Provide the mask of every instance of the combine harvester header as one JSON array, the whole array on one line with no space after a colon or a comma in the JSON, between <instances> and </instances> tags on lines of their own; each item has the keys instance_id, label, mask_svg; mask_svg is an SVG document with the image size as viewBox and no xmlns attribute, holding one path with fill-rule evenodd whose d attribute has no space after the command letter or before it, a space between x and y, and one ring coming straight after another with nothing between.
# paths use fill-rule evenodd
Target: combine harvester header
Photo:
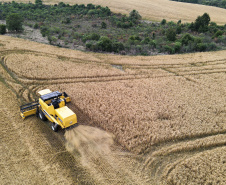
<instances>
[{"instance_id":1,"label":"combine harvester header","mask_svg":"<svg viewBox=\"0 0 226 185\"><path fill-rule=\"evenodd\" d=\"M65 105L71 101L70 97L65 93L66 92L61 93L57 91L53 92L52 93L49 89L45 89L38 92L40 96L38 100L34 102L20 106L20 114L23 119L31 115L35 115L44 121L48 119L51 123L52 121L52 125L51 127L53 131L57 132L59 128L59 125L62 129L67 128L68 128L77 124L77 117L75 113Z\"/></svg>"}]
</instances>

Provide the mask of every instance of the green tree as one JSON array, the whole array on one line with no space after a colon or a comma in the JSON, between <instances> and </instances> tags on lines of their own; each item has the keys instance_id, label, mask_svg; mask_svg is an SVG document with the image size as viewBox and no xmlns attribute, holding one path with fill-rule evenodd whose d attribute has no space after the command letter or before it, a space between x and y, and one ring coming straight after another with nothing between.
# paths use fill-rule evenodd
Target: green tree
<instances>
[{"instance_id":1,"label":"green tree","mask_svg":"<svg viewBox=\"0 0 226 185\"><path fill-rule=\"evenodd\" d=\"M0 26L0 34L5 34L6 32L6 25L2 24Z\"/></svg>"},{"instance_id":2,"label":"green tree","mask_svg":"<svg viewBox=\"0 0 226 185\"><path fill-rule=\"evenodd\" d=\"M22 26L23 20L23 18L21 17L22 16L16 13L14 13L10 14L8 17L7 15L6 22L6 27L7 27L9 31L14 31L18 32L23 30Z\"/></svg>"},{"instance_id":3,"label":"green tree","mask_svg":"<svg viewBox=\"0 0 226 185\"><path fill-rule=\"evenodd\" d=\"M182 45L181 42L176 42L174 46L174 49L176 53L179 53Z\"/></svg>"},{"instance_id":4,"label":"green tree","mask_svg":"<svg viewBox=\"0 0 226 185\"><path fill-rule=\"evenodd\" d=\"M208 27L210 20L209 14L205 13L201 16L198 16L194 24L194 29L195 31L204 32L208 31Z\"/></svg>"},{"instance_id":5,"label":"green tree","mask_svg":"<svg viewBox=\"0 0 226 185\"><path fill-rule=\"evenodd\" d=\"M161 25L165 25L166 23L166 19L164 19L161 21Z\"/></svg>"},{"instance_id":6,"label":"green tree","mask_svg":"<svg viewBox=\"0 0 226 185\"><path fill-rule=\"evenodd\" d=\"M104 22L101 23L101 28L104 29L108 28L107 27L107 24Z\"/></svg>"},{"instance_id":7,"label":"green tree","mask_svg":"<svg viewBox=\"0 0 226 185\"><path fill-rule=\"evenodd\" d=\"M175 52L174 48L170 47L172 46L165 45L164 47L164 51L165 51L170 54L174 54Z\"/></svg>"},{"instance_id":8,"label":"green tree","mask_svg":"<svg viewBox=\"0 0 226 185\"><path fill-rule=\"evenodd\" d=\"M103 51L111 52L112 50L112 43L111 39L107 38L109 37L103 36L102 36L98 42L97 45L98 43L98 48Z\"/></svg>"},{"instance_id":9,"label":"green tree","mask_svg":"<svg viewBox=\"0 0 226 185\"><path fill-rule=\"evenodd\" d=\"M35 23L33 27L35 28L33 29L38 29L39 27L38 23Z\"/></svg>"},{"instance_id":10,"label":"green tree","mask_svg":"<svg viewBox=\"0 0 226 185\"><path fill-rule=\"evenodd\" d=\"M118 53L120 51L124 50L125 48L123 44L124 43L118 42L114 42L112 45L112 49L113 51Z\"/></svg>"},{"instance_id":11,"label":"green tree","mask_svg":"<svg viewBox=\"0 0 226 185\"><path fill-rule=\"evenodd\" d=\"M205 13L204 13L201 18L202 18L202 22L204 26L208 26L210 22L210 18L209 14Z\"/></svg>"},{"instance_id":12,"label":"green tree","mask_svg":"<svg viewBox=\"0 0 226 185\"><path fill-rule=\"evenodd\" d=\"M183 31L182 30L181 25L178 25L176 29L176 33L179 34Z\"/></svg>"},{"instance_id":13,"label":"green tree","mask_svg":"<svg viewBox=\"0 0 226 185\"><path fill-rule=\"evenodd\" d=\"M35 0L35 5L43 5L43 4L42 0Z\"/></svg>"},{"instance_id":14,"label":"green tree","mask_svg":"<svg viewBox=\"0 0 226 185\"><path fill-rule=\"evenodd\" d=\"M189 41L193 41L194 39L189 33L185 33L187 34L183 35L182 40L182 44L184 45L188 45Z\"/></svg>"},{"instance_id":15,"label":"green tree","mask_svg":"<svg viewBox=\"0 0 226 185\"><path fill-rule=\"evenodd\" d=\"M168 40L171 41L175 41L176 39L176 31L172 29L168 29L170 30L167 30L166 35Z\"/></svg>"},{"instance_id":16,"label":"green tree","mask_svg":"<svg viewBox=\"0 0 226 185\"><path fill-rule=\"evenodd\" d=\"M140 20L142 18L138 11L134 10L130 12L129 17L130 19L135 20Z\"/></svg>"},{"instance_id":17,"label":"green tree","mask_svg":"<svg viewBox=\"0 0 226 185\"><path fill-rule=\"evenodd\" d=\"M141 41L141 44L149 44L150 40L151 41L149 37L146 37L145 39Z\"/></svg>"},{"instance_id":18,"label":"green tree","mask_svg":"<svg viewBox=\"0 0 226 185\"><path fill-rule=\"evenodd\" d=\"M100 35L96 33L92 33L91 36L90 34L91 40L96 40L97 42L100 38Z\"/></svg>"},{"instance_id":19,"label":"green tree","mask_svg":"<svg viewBox=\"0 0 226 185\"><path fill-rule=\"evenodd\" d=\"M213 38L217 37L222 36L224 32L220 30L219 30L214 34Z\"/></svg>"},{"instance_id":20,"label":"green tree","mask_svg":"<svg viewBox=\"0 0 226 185\"><path fill-rule=\"evenodd\" d=\"M207 47L207 44L205 43L198 43L197 46L197 51L201 51L200 52L206 51Z\"/></svg>"},{"instance_id":21,"label":"green tree","mask_svg":"<svg viewBox=\"0 0 226 185\"><path fill-rule=\"evenodd\" d=\"M87 4L87 8L90 9L95 9L95 4L94 6L91 2L90 4Z\"/></svg>"}]
</instances>

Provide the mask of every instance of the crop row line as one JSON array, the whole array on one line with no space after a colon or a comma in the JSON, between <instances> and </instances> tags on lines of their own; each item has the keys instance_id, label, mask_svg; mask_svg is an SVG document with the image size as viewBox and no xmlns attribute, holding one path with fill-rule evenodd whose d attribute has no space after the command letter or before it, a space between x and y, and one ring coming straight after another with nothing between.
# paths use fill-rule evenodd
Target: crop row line
<instances>
[{"instance_id":1,"label":"crop row line","mask_svg":"<svg viewBox=\"0 0 226 185\"><path fill-rule=\"evenodd\" d=\"M125 67L132 69L151 69L168 68L172 69L183 68L197 68L209 66L213 65L214 66L224 64L226 64L226 59L221 59L223 60L218 60L212 63L210 63L207 65L197 65L200 63L194 63L196 64L191 63L185 64L162 64L150 65L144 66L138 65L130 66L126 64L125 63ZM224 62L221 62L222 61Z\"/></svg>"}]
</instances>

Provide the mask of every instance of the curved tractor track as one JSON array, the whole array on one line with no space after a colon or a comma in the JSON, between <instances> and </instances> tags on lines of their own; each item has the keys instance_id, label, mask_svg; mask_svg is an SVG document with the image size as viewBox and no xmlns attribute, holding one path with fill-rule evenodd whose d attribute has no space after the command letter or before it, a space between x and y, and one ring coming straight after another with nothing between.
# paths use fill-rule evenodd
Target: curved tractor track
<instances>
[{"instance_id":1,"label":"curved tractor track","mask_svg":"<svg viewBox=\"0 0 226 185\"><path fill-rule=\"evenodd\" d=\"M174 183L176 176L172 173L187 165L195 156L195 159L209 152L222 153L225 158L225 154L226 138L226 131L225 127L220 130L182 137L171 141L167 141L159 142L146 149L143 154L133 154L123 148L118 142L117 138L105 131L86 125L91 125L95 126L95 123L75 102L70 105L78 115L81 126L70 130L65 133L62 131L58 136L54 133L48 134L49 130L46 131L46 125L34 118L36 123L38 122L39 131L44 139L39 142L41 146L45 141L55 153L48 157L50 161L44 161L40 167L45 173L44 164L50 164L54 161L58 161L63 168L70 171L69 175L71 182L90 184L165 184ZM205 81L199 80L202 78L209 78L209 75L222 75L225 79L226 69L226 58L201 62L181 64L152 64L148 65L130 64L119 64L126 73L124 74L96 75L56 77L51 78L43 76L33 78L24 74L20 74L13 71L7 65L7 55L20 53L47 56L49 57L56 56L51 54L26 50L9 50L5 51L1 51L0 80L4 83L17 98L19 105L34 100L37 96L37 91L44 88L59 86L66 84L85 83L95 83L117 81L128 81L136 79L155 79L177 77L181 77L187 81L197 84L201 88L205 88L218 90L219 95L225 96L225 83L211 85ZM110 63L97 62L91 61L82 61L72 57L59 56L57 56L60 60L67 60L73 63L91 63L95 65L107 65L113 68ZM10 132L15 133L19 126L14 123L19 118L16 115L13 121L13 127L7 127L2 131L6 136L6 132ZM22 137L21 142L25 142L31 147L29 151L31 154L35 146L25 141L26 137ZM225 109L215 113L226 117L226 106ZM219 182L222 183L226 181L225 177ZM39 155L36 151L33 158ZM0 163L6 169L6 164ZM22 129L19 133L20 134L26 130ZM214 83L215 77L210 79ZM29 117L27 123L33 119ZM78 179L72 178L75 174ZM80 170L83 171L84 175L81 175ZM71 159L64 160L67 156ZM74 167L79 164L79 169ZM3 104L0 110L4 110ZM30 131L34 127L30 125ZM35 140L35 135L31 140ZM19 110L14 107L13 110ZM41 164L36 160L37 164ZM4 145L3 148L8 147Z\"/></svg>"},{"instance_id":2,"label":"curved tractor track","mask_svg":"<svg viewBox=\"0 0 226 185\"><path fill-rule=\"evenodd\" d=\"M79 126L66 132L66 138L64 137L65 131L61 130L57 135L50 131L50 124L37 120L39 118L27 118L28 120L35 119L34 124L43 124L41 129L48 143L56 152L48 157L47 164L58 163L65 168L71 170L69 177L73 176L72 182L84 184L124 184L128 183L143 184L150 182L150 178L146 174L146 179L143 178L143 174L139 174L139 166L134 166L137 161L136 157L131 154L127 151L125 151L117 144L113 144L114 142L113 136L104 131L98 129L98 128L86 126ZM45 80L41 79L35 80L20 76L20 75L13 72L7 67L5 57L2 55L1 62L1 71L2 69L1 78L3 83L14 93L18 100L17 104L21 105L26 102L33 101L37 98L36 93L39 89L48 88L48 84L54 84L54 80L59 80L57 79L50 79L51 83L45 83ZM79 119L79 123L87 125L90 120L77 106L71 105L75 111ZM91 77L79 78L77 83L89 81L94 82L98 80L109 76L103 77ZM74 156L73 161L71 157L64 161L64 157L71 154ZM68 79L62 79L62 84L66 83ZM96 134L91 139L90 136L91 132ZM78 147L76 144L77 142L82 142ZM74 77L69 80L77 80L77 78ZM48 128L44 132L44 127ZM39 182L44 182L42 178ZM108 140L103 143L102 140ZM71 182L63 182L67 184ZM78 169L81 167L85 169ZM11 50L10 53L14 53ZM74 81L69 83L75 83ZM76 140L76 142L72 141Z\"/></svg>"}]
</instances>

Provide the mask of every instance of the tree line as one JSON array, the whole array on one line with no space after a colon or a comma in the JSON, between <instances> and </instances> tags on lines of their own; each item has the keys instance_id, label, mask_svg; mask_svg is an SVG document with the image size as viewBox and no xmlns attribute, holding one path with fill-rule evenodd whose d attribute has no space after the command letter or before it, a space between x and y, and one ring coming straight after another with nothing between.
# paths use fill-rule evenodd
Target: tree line
<instances>
[{"instance_id":1,"label":"tree line","mask_svg":"<svg viewBox=\"0 0 226 185\"><path fill-rule=\"evenodd\" d=\"M35 3L24 3L10 2L6 3L0 2L0 17L6 21L6 25L0 25L0 34L4 34L7 32L23 32L23 24L40 30L43 37L47 38L50 44L62 47L67 47L72 48L76 45L82 46L87 50L97 52L109 52L132 55L151 55L161 53L166 53L170 54L203 51L210 51L214 50L225 49L226 39L226 25L218 25L211 21L210 16L206 13L200 16L192 23L183 23L180 19L178 22L168 21L164 19L160 22L156 22L148 23L144 21L138 11L132 10L129 15L119 14L113 13L109 8L91 4L86 5L82 4L69 5L62 2L54 5L46 5L40 0L36 0Z\"/></svg>"}]
</instances>

